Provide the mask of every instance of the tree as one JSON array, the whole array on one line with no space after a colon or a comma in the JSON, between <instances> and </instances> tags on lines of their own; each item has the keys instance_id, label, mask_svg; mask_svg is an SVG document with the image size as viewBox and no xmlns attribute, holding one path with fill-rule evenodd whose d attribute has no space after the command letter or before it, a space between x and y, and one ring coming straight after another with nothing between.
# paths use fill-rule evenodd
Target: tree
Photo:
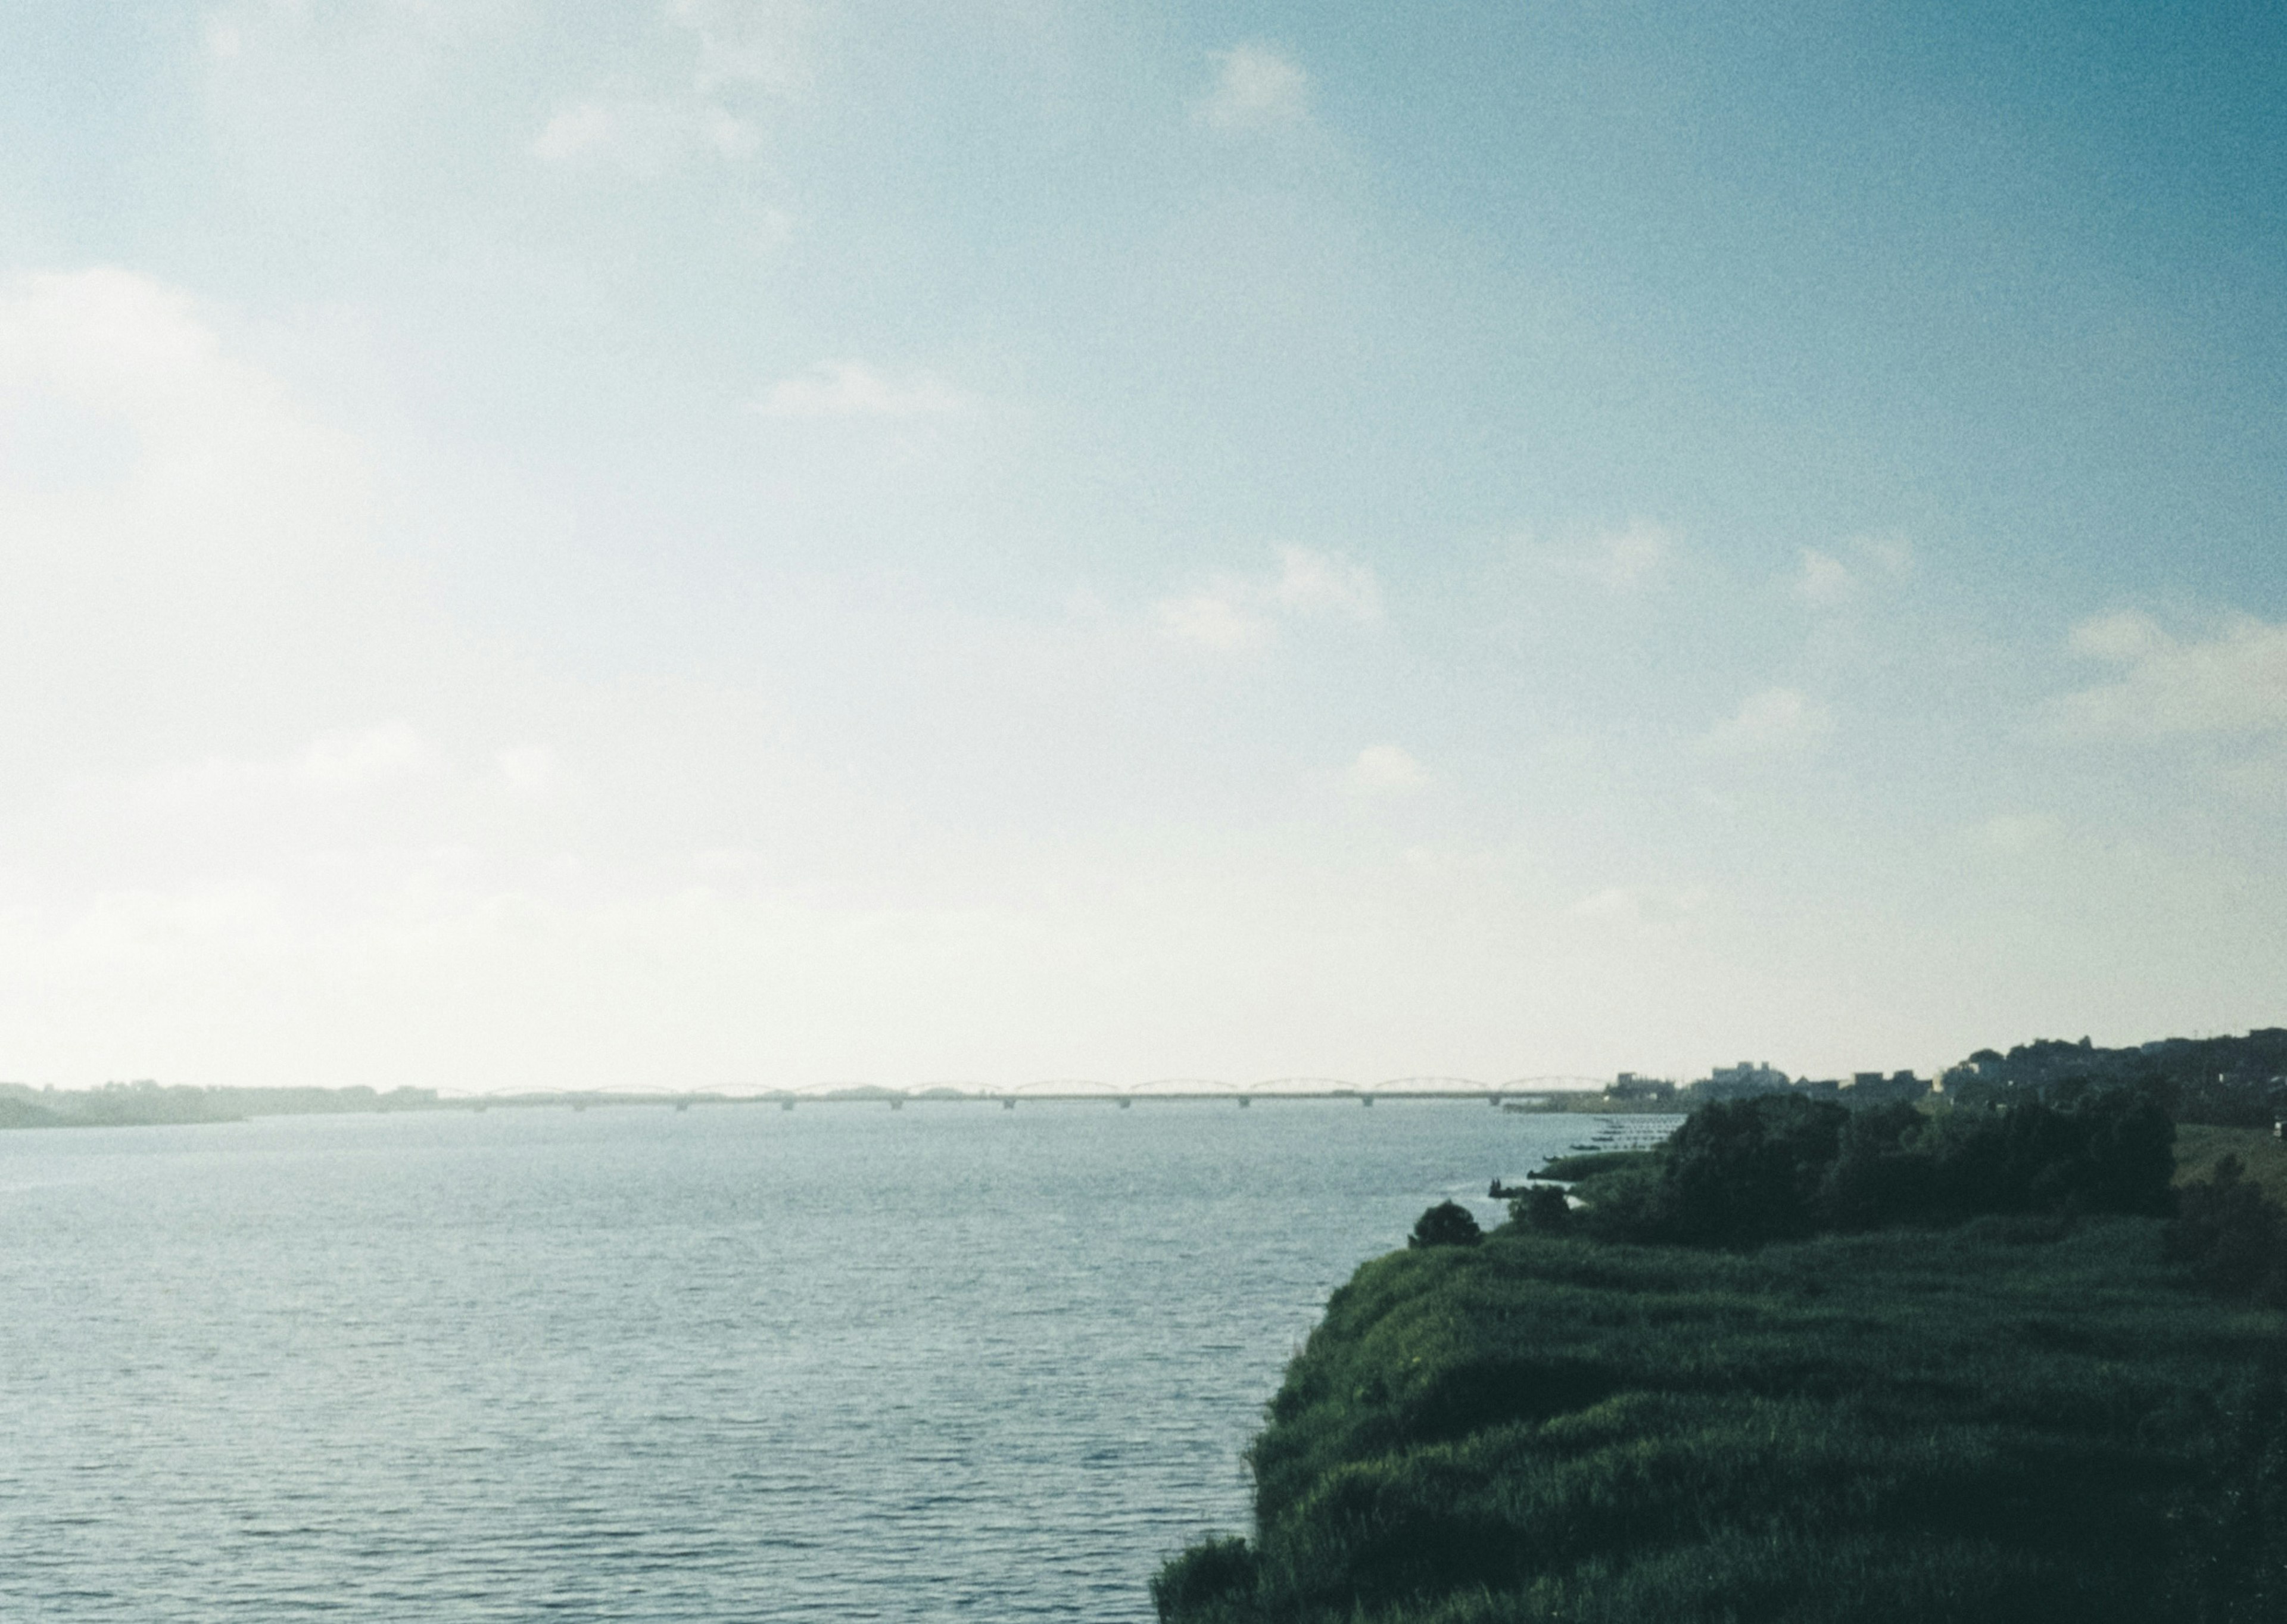
<instances>
[{"instance_id":1,"label":"tree","mask_svg":"<svg viewBox=\"0 0 2287 1624\"><path fill-rule=\"evenodd\" d=\"M1409 1248L1422 1249L1437 1247L1475 1246L1483 1240L1482 1231L1473 1215L1465 1208L1449 1200L1427 1209L1417 1222L1408 1241Z\"/></svg>"},{"instance_id":2,"label":"tree","mask_svg":"<svg viewBox=\"0 0 2287 1624\"><path fill-rule=\"evenodd\" d=\"M1816 1199L1821 1183L1839 1155L1841 1135L1852 1114L1841 1105L1789 1095L1768 1095L1705 1105L1693 1113L1667 1145L1658 1216L1670 1238L1690 1244L1753 1247L1768 1241L1806 1237L1818 1229Z\"/></svg>"},{"instance_id":3,"label":"tree","mask_svg":"<svg viewBox=\"0 0 2287 1624\"><path fill-rule=\"evenodd\" d=\"M1510 1209L1513 1220L1535 1232L1545 1233L1562 1233L1571 1227L1573 1214L1564 1191L1553 1184L1533 1184L1510 1203Z\"/></svg>"}]
</instances>

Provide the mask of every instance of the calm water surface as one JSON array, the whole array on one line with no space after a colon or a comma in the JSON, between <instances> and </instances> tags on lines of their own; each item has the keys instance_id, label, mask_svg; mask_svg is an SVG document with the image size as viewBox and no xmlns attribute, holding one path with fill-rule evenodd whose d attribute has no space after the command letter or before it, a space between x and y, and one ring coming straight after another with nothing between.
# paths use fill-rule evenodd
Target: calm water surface
<instances>
[{"instance_id":1,"label":"calm water surface","mask_svg":"<svg viewBox=\"0 0 2287 1624\"><path fill-rule=\"evenodd\" d=\"M1246 1526L1245 1443L1329 1291L1439 1198L1460 1196L1490 1220L1486 1180L1520 1176L1588 1125L1450 1102L1230 1103L811 1105L274 1118L222 1127L0 1133L0 1616L11 1620L1148 1620L1147 1576L1192 1533Z\"/></svg>"}]
</instances>

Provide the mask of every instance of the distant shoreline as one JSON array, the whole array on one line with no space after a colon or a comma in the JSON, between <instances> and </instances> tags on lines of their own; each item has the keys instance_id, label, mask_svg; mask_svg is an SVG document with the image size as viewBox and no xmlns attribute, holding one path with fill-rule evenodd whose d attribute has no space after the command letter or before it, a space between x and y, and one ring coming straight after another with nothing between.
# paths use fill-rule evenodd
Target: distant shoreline
<instances>
[{"instance_id":1,"label":"distant shoreline","mask_svg":"<svg viewBox=\"0 0 2287 1624\"><path fill-rule=\"evenodd\" d=\"M1664 1108L1634 1101L1611 1102L1593 1089L1527 1091L1487 1086L1414 1087L1147 1085L1127 1090L1059 1085L999 1091L933 1088L907 1091L867 1085L811 1090L774 1090L752 1093L554 1090L450 1097L433 1089L197 1088L138 1082L75 1091L0 1083L0 1130L243 1122L256 1117L538 1109L724 1106L779 1106L822 1104L954 1104L995 1105L1096 1102L1124 1108L1138 1102L1315 1100L1447 1100L1544 1113L1630 1113Z\"/></svg>"}]
</instances>

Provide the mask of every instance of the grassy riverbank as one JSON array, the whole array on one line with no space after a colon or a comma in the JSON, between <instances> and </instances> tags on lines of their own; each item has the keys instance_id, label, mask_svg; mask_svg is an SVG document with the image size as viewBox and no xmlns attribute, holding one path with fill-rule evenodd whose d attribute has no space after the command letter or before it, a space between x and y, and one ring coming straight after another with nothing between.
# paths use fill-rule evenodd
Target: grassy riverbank
<instances>
[{"instance_id":1,"label":"grassy riverbank","mask_svg":"<svg viewBox=\"0 0 2287 1624\"><path fill-rule=\"evenodd\" d=\"M2287 1499L2277 1375L2282 1317L2192 1295L2164 1256L2158 1220L1984 1218L1956 1229L1820 1237L1745 1255L1502 1232L1480 1247L1410 1251L1371 1261L1341 1289L1288 1375L1251 1454L1257 1484L1257 1539L1196 1548L1160 1576L1164 1615L1187 1624L1222 1620L2187 1620L2277 1618Z\"/></svg>"},{"instance_id":2,"label":"grassy riverbank","mask_svg":"<svg viewBox=\"0 0 2287 1624\"><path fill-rule=\"evenodd\" d=\"M2273 1201L2287 1208L2287 1146L2267 1129L2179 1124L2173 1150L2176 1166L2175 1183L2180 1186L2210 1179L2226 1156L2237 1158L2244 1178Z\"/></svg>"}]
</instances>

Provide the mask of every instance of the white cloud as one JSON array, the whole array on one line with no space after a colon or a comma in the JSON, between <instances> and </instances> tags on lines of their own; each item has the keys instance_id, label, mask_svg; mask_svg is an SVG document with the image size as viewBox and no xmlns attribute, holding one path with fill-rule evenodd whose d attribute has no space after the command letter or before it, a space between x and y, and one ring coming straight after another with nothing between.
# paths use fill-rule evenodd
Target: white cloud
<instances>
[{"instance_id":1,"label":"white cloud","mask_svg":"<svg viewBox=\"0 0 2287 1624\"><path fill-rule=\"evenodd\" d=\"M365 543L371 512L369 468L358 444L305 413L274 378L231 354L184 294L129 272L106 268L0 283L0 684L24 701L0 716L0 742L80 738L99 753L210 717L251 717L307 707L411 653L392 613L403 604L398 583ZM37 440L26 448L8 425L75 424L60 485ZM314 656L315 680L297 664Z\"/></svg>"},{"instance_id":2,"label":"white cloud","mask_svg":"<svg viewBox=\"0 0 2287 1624\"><path fill-rule=\"evenodd\" d=\"M782 96L802 89L811 75L804 38L809 25L809 8L792 0L669 0L666 13L670 22L694 34L700 51L693 82L702 95L735 86L751 86Z\"/></svg>"},{"instance_id":3,"label":"white cloud","mask_svg":"<svg viewBox=\"0 0 2287 1624\"><path fill-rule=\"evenodd\" d=\"M1163 637L1215 649L1239 650L1265 646L1283 620L1326 616L1364 626L1378 625L1383 614L1378 580L1366 566L1291 544L1278 548L1278 574L1264 579L1218 574L1205 589L1158 603L1152 614Z\"/></svg>"},{"instance_id":4,"label":"white cloud","mask_svg":"<svg viewBox=\"0 0 2287 1624\"><path fill-rule=\"evenodd\" d=\"M2176 735L2251 735L2287 729L2287 628L2239 614L2229 617L2216 634L2202 641L2182 642L2141 614L2119 614L2085 622L2072 630L2072 646L2079 654L2126 668L2119 680L2067 695L2054 704L2054 714L2069 731L2085 734L2151 738Z\"/></svg>"},{"instance_id":5,"label":"white cloud","mask_svg":"<svg viewBox=\"0 0 2287 1624\"><path fill-rule=\"evenodd\" d=\"M1856 583L1848 566L1830 554L1808 547L1800 549L1800 566L1793 584L1794 593L1805 602L1819 608L1834 607L1850 599Z\"/></svg>"},{"instance_id":6,"label":"white cloud","mask_svg":"<svg viewBox=\"0 0 2287 1624\"><path fill-rule=\"evenodd\" d=\"M203 28L204 46L210 57L218 61L233 61L243 54L244 35L237 22L222 14L210 14L205 20Z\"/></svg>"},{"instance_id":7,"label":"white cloud","mask_svg":"<svg viewBox=\"0 0 2287 1624\"><path fill-rule=\"evenodd\" d=\"M1818 549L1805 547L1800 550L1800 565L1790 586L1795 596L1811 607L1826 610L1837 609L1858 598L1870 581L1901 581L1912 571L1912 554L1909 543L1898 536L1863 535L1851 538L1846 544L1851 561Z\"/></svg>"},{"instance_id":8,"label":"white cloud","mask_svg":"<svg viewBox=\"0 0 2287 1624\"><path fill-rule=\"evenodd\" d=\"M393 35L409 33L434 45L454 46L484 35L495 35L526 17L530 0L336 0L321 7L309 0L235 0L210 8L202 18L204 44L210 57L226 62L267 41L305 36L328 27Z\"/></svg>"},{"instance_id":9,"label":"white cloud","mask_svg":"<svg viewBox=\"0 0 2287 1624\"><path fill-rule=\"evenodd\" d=\"M1248 42L1208 55L1216 70L1214 86L1197 109L1197 116L1207 124L1226 130L1297 127L1310 120L1310 83L1307 72L1270 46Z\"/></svg>"},{"instance_id":10,"label":"white cloud","mask_svg":"<svg viewBox=\"0 0 2287 1624\"><path fill-rule=\"evenodd\" d=\"M2172 640L2151 618L2131 610L2084 621L2072 629L2069 641L2075 653L2112 663L2131 664L2169 648Z\"/></svg>"},{"instance_id":11,"label":"white cloud","mask_svg":"<svg viewBox=\"0 0 2287 1624\"><path fill-rule=\"evenodd\" d=\"M503 779L512 788L525 795L540 795L552 787L557 776L558 768L553 752L542 746L522 746L501 751L495 757L495 764Z\"/></svg>"},{"instance_id":12,"label":"white cloud","mask_svg":"<svg viewBox=\"0 0 2287 1624\"><path fill-rule=\"evenodd\" d=\"M1327 612L1368 625L1381 622L1383 606L1378 582L1368 568L1296 546L1279 547L1280 574L1270 595L1283 607L1307 613Z\"/></svg>"},{"instance_id":13,"label":"white cloud","mask_svg":"<svg viewBox=\"0 0 2287 1624\"><path fill-rule=\"evenodd\" d=\"M1578 546L1526 547L1526 556L1559 574L1590 582L1611 592L1624 594L1653 586L1666 569L1674 553L1675 533L1666 527L1638 519L1624 528L1600 533Z\"/></svg>"},{"instance_id":14,"label":"white cloud","mask_svg":"<svg viewBox=\"0 0 2287 1624\"><path fill-rule=\"evenodd\" d=\"M1669 888L1621 885L1604 888L1579 899L1565 911L1570 917L1609 928L1666 931L1674 930L1707 906L1712 894L1704 887Z\"/></svg>"},{"instance_id":15,"label":"white cloud","mask_svg":"<svg viewBox=\"0 0 2287 1624\"><path fill-rule=\"evenodd\" d=\"M162 769L146 777L136 786L139 797L162 807L242 808L294 798L330 799L357 796L435 772L442 764L436 752L411 725L398 720L367 730L324 734L289 758L265 761L213 757L193 766Z\"/></svg>"},{"instance_id":16,"label":"white cloud","mask_svg":"<svg viewBox=\"0 0 2287 1624\"><path fill-rule=\"evenodd\" d=\"M908 418L952 415L965 411L972 403L969 397L927 372L896 379L887 377L859 360L822 361L803 373L772 384L756 406L764 416L787 419L851 417Z\"/></svg>"},{"instance_id":17,"label":"white cloud","mask_svg":"<svg viewBox=\"0 0 2287 1624\"><path fill-rule=\"evenodd\" d=\"M330 735L314 741L304 753L298 764L300 778L315 788L332 792L348 792L368 788L428 770L435 761L431 749L417 732L408 724L399 720L360 733Z\"/></svg>"},{"instance_id":18,"label":"white cloud","mask_svg":"<svg viewBox=\"0 0 2287 1624\"><path fill-rule=\"evenodd\" d=\"M750 157L758 148L761 138L752 124L714 105L627 99L584 101L556 113L530 146L531 154L549 162L601 162L641 177L660 174L695 153L709 152L729 162Z\"/></svg>"},{"instance_id":19,"label":"white cloud","mask_svg":"<svg viewBox=\"0 0 2287 1624\"><path fill-rule=\"evenodd\" d=\"M753 120L756 93L787 96L806 83L809 70L802 40L808 10L787 0L668 0L665 20L689 35L697 56L686 84L632 96L592 97L558 109L530 145L533 155L553 163L597 161L638 176L657 176L694 157L711 155L732 162L750 158L762 148L762 133Z\"/></svg>"},{"instance_id":20,"label":"white cloud","mask_svg":"<svg viewBox=\"0 0 2287 1624\"><path fill-rule=\"evenodd\" d=\"M1998 815L1985 820L1976 828L1977 842L1990 850L2008 854L2021 854L2046 845L2055 839L2062 828L2056 818L2047 813L2016 813Z\"/></svg>"},{"instance_id":21,"label":"white cloud","mask_svg":"<svg viewBox=\"0 0 2287 1624\"><path fill-rule=\"evenodd\" d=\"M1913 572L1914 556L1911 543L1904 537L1894 535L1869 535L1853 537L1848 545L1865 566L1895 580L1902 580Z\"/></svg>"},{"instance_id":22,"label":"white cloud","mask_svg":"<svg viewBox=\"0 0 2287 1624\"><path fill-rule=\"evenodd\" d=\"M1154 607L1154 619L1161 634L1170 639L1219 650L1234 651L1258 647L1268 642L1271 632L1270 621L1245 605L1240 592L1212 589L1161 602Z\"/></svg>"},{"instance_id":23,"label":"white cloud","mask_svg":"<svg viewBox=\"0 0 2287 1624\"><path fill-rule=\"evenodd\" d=\"M1773 687L1749 696L1733 715L1716 724L1698 742L1699 753L1709 757L1731 757L1795 752L1815 746L1832 733L1833 718L1826 708L1793 689Z\"/></svg>"},{"instance_id":24,"label":"white cloud","mask_svg":"<svg viewBox=\"0 0 2287 1624\"><path fill-rule=\"evenodd\" d=\"M1345 772L1345 785L1354 793L1370 796L1401 796L1417 792L1429 786L1431 775L1411 754L1393 744L1380 744L1362 749Z\"/></svg>"}]
</instances>

